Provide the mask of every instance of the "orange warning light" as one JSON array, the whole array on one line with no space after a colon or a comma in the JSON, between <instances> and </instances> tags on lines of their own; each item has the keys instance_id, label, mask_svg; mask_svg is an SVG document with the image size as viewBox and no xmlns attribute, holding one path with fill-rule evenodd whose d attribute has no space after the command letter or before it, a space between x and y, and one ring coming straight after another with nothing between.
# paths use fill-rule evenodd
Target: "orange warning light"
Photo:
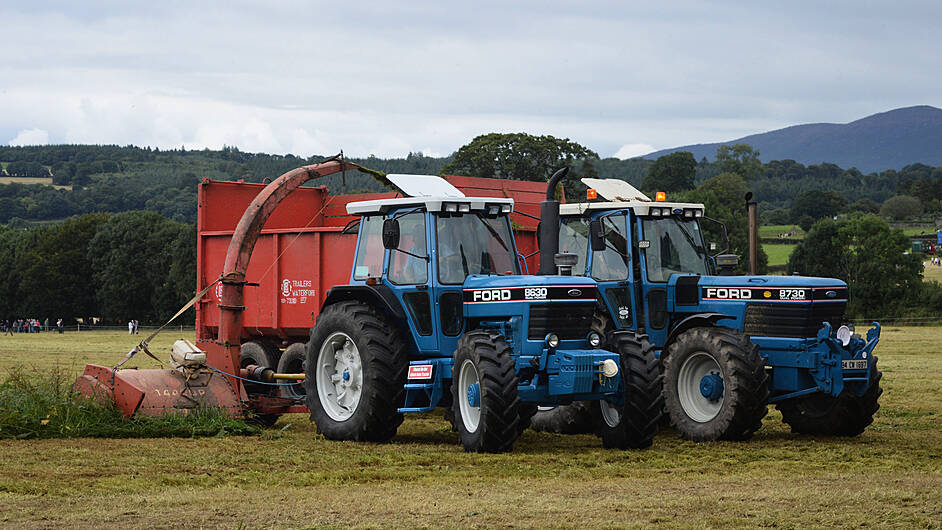
<instances>
[{"instance_id":1,"label":"orange warning light","mask_svg":"<svg viewBox=\"0 0 942 530\"><path fill-rule=\"evenodd\" d=\"M596 200L597 198L597 191L594 189L589 188L591 189L587 189L586 196L587 196L587 200Z\"/></svg>"},{"instance_id":2,"label":"orange warning light","mask_svg":"<svg viewBox=\"0 0 942 530\"><path fill-rule=\"evenodd\" d=\"M666 201L666 193L662 191L658 191L660 192L656 192L656 199L654 199L658 202L662 202Z\"/></svg>"}]
</instances>

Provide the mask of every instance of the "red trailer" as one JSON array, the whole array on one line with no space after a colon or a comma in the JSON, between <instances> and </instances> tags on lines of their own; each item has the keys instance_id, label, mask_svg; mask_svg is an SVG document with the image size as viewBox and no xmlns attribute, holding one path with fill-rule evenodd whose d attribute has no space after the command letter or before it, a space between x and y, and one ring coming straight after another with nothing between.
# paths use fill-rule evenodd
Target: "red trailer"
<instances>
[{"instance_id":1,"label":"red trailer","mask_svg":"<svg viewBox=\"0 0 942 530\"><path fill-rule=\"evenodd\" d=\"M357 231L344 229L359 218L347 215L346 206L349 202L396 197L395 192L332 196L326 186L298 188L281 203L264 225L247 268L242 326L242 344L252 342L251 355L243 348L243 367L248 363L276 368L281 348L305 342L328 290L333 286L348 283L352 267ZM198 201L197 292L216 280L222 273L228 247L236 226L249 204L266 185L204 179L199 188ZM514 228L518 251L525 256L532 254L537 250L536 228L540 202L545 199L546 183L454 176L447 175L446 179L468 196L509 197L515 200ZM213 341L218 337L222 288L221 282L196 305L196 329L198 344ZM528 271L535 272L538 267L536 254L526 259Z\"/></svg>"}]
</instances>

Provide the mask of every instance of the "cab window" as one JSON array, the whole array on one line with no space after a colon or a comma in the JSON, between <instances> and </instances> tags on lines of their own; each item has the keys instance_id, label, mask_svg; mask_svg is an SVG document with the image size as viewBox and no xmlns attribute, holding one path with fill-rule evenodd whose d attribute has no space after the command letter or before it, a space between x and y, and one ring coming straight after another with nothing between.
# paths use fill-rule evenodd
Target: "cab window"
<instances>
[{"instance_id":1,"label":"cab window","mask_svg":"<svg viewBox=\"0 0 942 530\"><path fill-rule=\"evenodd\" d=\"M381 277L384 252L382 240L382 232L383 220L382 216L375 215L362 218L354 268L354 280L364 280L370 277L377 278Z\"/></svg>"},{"instance_id":2,"label":"cab window","mask_svg":"<svg viewBox=\"0 0 942 530\"><path fill-rule=\"evenodd\" d=\"M402 285L407 284L425 284L428 279L428 263L426 259L427 254L425 213L421 211L415 211L397 217L400 228L400 237L398 249L390 252L390 262L388 270L388 277L391 283Z\"/></svg>"}]
</instances>

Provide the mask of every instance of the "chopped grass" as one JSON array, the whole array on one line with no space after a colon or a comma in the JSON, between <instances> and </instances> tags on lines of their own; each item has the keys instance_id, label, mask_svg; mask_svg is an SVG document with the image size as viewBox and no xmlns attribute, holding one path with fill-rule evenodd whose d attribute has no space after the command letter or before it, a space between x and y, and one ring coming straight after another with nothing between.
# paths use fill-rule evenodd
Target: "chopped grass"
<instances>
[{"instance_id":1,"label":"chopped grass","mask_svg":"<svg viewBox=\"0 0 942 530\"><path fill-rule=\"evenodd\" d=\"M565 436L525 431L511 453L495 455L465 453L440 413L409 415L389 444L325 441L305 415L287 415L260 437L176 438L0 440L0 527L252 527L653 527L869 527L938 528L942 517L942 394L937 390L942 379L942 327L887 327L877 351L884 374L881 407L872 426L856 438L830 438L793 435L773 406L755 437L747 442L692 443L681 440L669 428L657 436L651 449L642 451L606 451L593 435ZM136 339L118 331L0 338L0 364L30 363L40 369L88 362L114 364ZM170 337L152 352L164 351L175 336Z\"/></svg>"},{"instance_id":2,"label":"chopped grass","mask_svg":"<svg viewBox=\"0 0 942 530\"><path fill-rule=\"evenodd\" d=\"M71 390L73 378L61 370L54 370L41 374L29 374L21 369L13 369L0 385L0 439L68 438L89 437L125 438L136 437L144 438L214 436L229 434L256 434L260 431L242 421L230 418L220 411L212 409L198 409L189 414L167 414L161 417L140 416L127 420L112 403L105 404L73 394Z\"/></svg>"}]
</instances>

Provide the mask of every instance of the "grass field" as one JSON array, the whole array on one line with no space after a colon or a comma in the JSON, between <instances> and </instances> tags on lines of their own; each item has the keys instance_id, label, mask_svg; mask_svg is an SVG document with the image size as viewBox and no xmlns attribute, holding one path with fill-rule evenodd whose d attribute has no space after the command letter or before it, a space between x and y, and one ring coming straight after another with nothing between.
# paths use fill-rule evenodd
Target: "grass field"
<instances>
[{"instance_id":1,"label":"grass field","mask_svg":"<svg viewBox=\"0 0 942 530\"><path fill-rule=\"evenodd\" d=\"M792 252L796 247L796 245L782 244L761 244L768 257L768 265L785 265Z\"/></svg>"},{"instance_id":2,"label":"grass field","mask_svg":"<svg viewBox=\"0 0 942 530\"><path fill-rule=\"evenodd\" d=\"M302 414L284 417L262 436L182 439L0 441L0 527L228 527L395 526L646 527L657 524L682 527L807 527L811 526L937 528L942 524L942 356L942 327L886 329L879 350L885 391L875 423L860 438L830 439L792 435L773 408L756 437L745 443L692 443L679 440L671 431L660 434L649 451L605 451L593 435L567 436L525 432L512 453L499 455L465 454L440 414L410 415L390 444L326 442ZM65 367L77 374L88 360L112 365L141 338L116 332L0 336L0 371L20 363L38 369ZM176 336L170 333L154 343L153 352L165 352Z\"/></svg>"},{"instance_id":3,"label":"grass field","mask_svg":"<svg viewBox=\"0 0 942 530\"><path fill-rule=\"evenodd\" d=\"M924 281L932 281L942 283L942 267L932 265L928 262L924 262Z\"/></svg>"},{"instance_id":4,"label":"grass field","mask_svg":"<svg viewBox=\"0 0 942 530\"><path fill-rule=\"evenodd\" d=\"M779 234L792 232L790 231L794 229L799 233L793 238L801 238L804 236L804 232L796 225L759 225L759 238L777 238Z\"/></svg>"},{"instance_id":5,"label":"grass field","mask_svg":"<svg viewBox=\"0 0 942 530\"><path fill-rule=\"evenodd\" d=\"M4 184L17 183L26 185L35 184L41 184L51 186L57 189L67 189L71 190L71 186L67 186L53 185L53 181L51 177L18 177L0 176L0 184Z\"/></svg>"}]
</instances>

